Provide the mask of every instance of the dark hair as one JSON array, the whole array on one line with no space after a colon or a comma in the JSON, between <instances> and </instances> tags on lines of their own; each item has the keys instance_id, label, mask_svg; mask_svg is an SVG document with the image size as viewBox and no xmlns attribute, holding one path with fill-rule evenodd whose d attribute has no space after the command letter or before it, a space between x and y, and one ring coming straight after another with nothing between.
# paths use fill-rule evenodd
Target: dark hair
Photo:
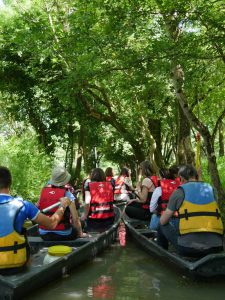
<instances>
[{"instance_id":1,"label":"dark hair","mask_svg":"<svg viewBox=\"0 0 225 300\"><path fill-rule=\"evenodd\" d=\"M161 177L166 179L170 179L170 174L168 169L166 168L160 168L159 171L159 173Z\"/></svg>"},{"instance_id":2,"label":"dark hair","mask_svg":"<svg viewBox=\"0 0 225 300\"><path fill-rule=\"evenodd\" d=\"M188 179L193 178L198 179L198 175L196 169L191 165L183 165L185 166L181 166L179 170L179 176L183 177L186 180L190 180Z\"/></svg>"},{"instance_id":3,"label":"dark hair","mask_svg":"<svg viewBox=\"0 0 225 300\"><path fill-rule=\"evenodd\" d=\"M96 168L92 170L90 179L92 180L90 181L101 182L106 181L106 177L104 171L100 168Z\"/></svg>"},{"instance_id":4,"label":"dark hair","mask_svg":"<svg viewBox=\"0 0 225 300\"><path fill-rule=\"evenodd\" d=\"M175 165L174 165L170 167L169 168L168 172L169 170L169 179L175 180L178 176L179 168L179 167Z\"/></svg>"},{"instance_id":5,"label":"dark hair","mask_svg":"<svg viewBox=\"0 0 225 300\"><path fill-rule=\"evenodd\" d=\"M129 169L125 167L124 167L121 169L120 176L125 176L129 177Z\"/></svg>"},{"instance_id":6,"label":"dark hair","mask_svg":"<svg viewBox=\"0 0 225 300\"><path fill-rule=\"evenodd\" d=\"M105 171L105 175L108 176L113 177L114 176L113 171L114 170L110 167L108 167Z\"/></svg>"},{"instance_id":7,"label":"dark hair","mask_svg":"<svg viewBox=\"0 0 225 300\"><path fill-rule=\"evenodd\" d=\"M11 186L12 182L12 177L10 172L8 168L1 166L0 167L0 189L7 188L9 188Z\"/></svg>"},{"instance_id":8,"label":"dark hair","mask_svg":"<svg viewBox=\"0 0 225 300\"><path fill-rule=\"evenodd\" d=\"M140 165L143 175L145 175L147 177L152 176L154 173L153 169L149 161L143 161L143 163L142 161Z\"/></svg>"}]
</instances>

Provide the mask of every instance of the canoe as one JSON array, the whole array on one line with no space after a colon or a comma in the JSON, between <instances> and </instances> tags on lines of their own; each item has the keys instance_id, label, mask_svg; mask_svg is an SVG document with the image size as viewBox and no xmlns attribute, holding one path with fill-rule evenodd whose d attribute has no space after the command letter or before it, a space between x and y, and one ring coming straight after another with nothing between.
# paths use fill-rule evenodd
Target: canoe
<instances>
[{"instance_id":1,"label":"canoe","mask_svg":"<svg viewBox=\"0 0 225 300\"><path fill-rule=\"evenodd\" d=\"M91 237L79 238L73 241L53 242L47 242L42 240L37 234L37 226L34 226L28 229L28 240L31 247L31 262L24 271L15 275L0 275L0 299L11 300L18 299L22 299L30 293L58 278L68 274L74 268L84 262L89 260L109 246L116 240L118 227L121 220L121 211L116 207L114 207L115 215L115 220L113 225L103 232L90 232ZM48 252L48 246L58 245L60 244L72 247L72 253L59 257L54 261L48 264L44 264L43 262Z\"/></svg>"},{"instance_id":2,"label":"canoe","mask_svg":"<svg viewBox=\"0 0 225 300\"><path fill-rule=\"evenodd\" d=\"M225 252L214 254L210 254L203 257L199 259L195 258L189 258L178 255L174 249L165 250L156 243L156 232L150 230L148 227L149 222L140 221L140 220L130 218L124 213L123 218L128 233L137 244L145 250L148 254L156 256L161 260L162 260L174 267L175 269L183 272L191 277L196 278L204 278L221 277L225 276Z\"/></svg>"}]
</instances>

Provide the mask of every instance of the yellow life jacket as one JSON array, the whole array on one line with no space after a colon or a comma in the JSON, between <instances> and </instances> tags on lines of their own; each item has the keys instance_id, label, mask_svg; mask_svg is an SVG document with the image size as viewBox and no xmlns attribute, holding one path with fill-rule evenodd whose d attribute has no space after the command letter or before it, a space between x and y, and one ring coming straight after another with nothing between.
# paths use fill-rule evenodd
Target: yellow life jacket
<instances>
[{"instance_id":1,"label":"yellow life jacket","mask_svg":"<svg viewBox=\"0 0 225 300\"><path fill-rule=\"evenodd\" d=\"M209 184L201 182L189 182L181 186L184 192L184 200L179 210L179 230L181 235L198 232L210 232L214 233L223 234L223 226L219 209L214 197L213 189Z\"/></svg>"},{"instance_id":2,"label":"yellow life jacket","mask_svg":"<svg viewBox=\"0 0 225 300\"><path fill-rule=\"evenodd\" d=\"M7 194L5 201L1 197L0 208L0 269L4 269L20 267L26 264L27 260L27 244L26 239L24 235L17 232L14 226L16 217L17 217L19 211L23 206L23 202L20 200L14 199L11 197L9 198Z\"/></svg>"}]
</instances>

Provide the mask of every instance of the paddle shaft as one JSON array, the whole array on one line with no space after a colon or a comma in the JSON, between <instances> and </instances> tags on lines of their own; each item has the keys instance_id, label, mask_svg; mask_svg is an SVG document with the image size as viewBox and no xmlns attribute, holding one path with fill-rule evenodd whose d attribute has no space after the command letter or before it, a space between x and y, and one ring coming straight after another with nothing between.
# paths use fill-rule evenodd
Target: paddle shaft
<instances>
[{"instance_id":1,"label":"paddle shaft","mask_svg":"<svg viewBox=\"0 0 225 300\"><path fill-rule=\"evenodd\" d=\"M60 205L61 202L60 201L50 206L45 208L46 209L41 210L42 213L45 213L56 207Z\"/></svg>"},{"instance_id":2,"label":"paddle shaft","mask_svg":"<svg viewBox=\"0 0 225 300\"><path fill-rule=\"evenodd\" d=\"M45 213L56 207L60 205L61 202L59 200L58 202L50 206L45 208L46 209L41 210L42 213ZM80 192L78 192L77 194L77 198L78 196Z\"/></svg>"}]
</instances>

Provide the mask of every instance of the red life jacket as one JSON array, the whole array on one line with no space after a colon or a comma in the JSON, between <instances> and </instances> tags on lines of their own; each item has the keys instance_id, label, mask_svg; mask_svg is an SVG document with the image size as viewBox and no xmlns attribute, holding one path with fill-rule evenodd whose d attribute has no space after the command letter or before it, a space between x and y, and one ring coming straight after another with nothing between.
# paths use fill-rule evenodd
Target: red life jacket
<instances>
[{"instance_id":1,"label":"red life jacket","mask_svg":"<svg viewBox=\"0 0 225 300\"><path fill-rule=\"evenodd\" d=\"M115 187L114 194L122 194L122 193L121 189L124 184L126 188L126 190L123 190L123 193L127 193L126 194L130 192L129 188L130 187L125 184L125 178L128 176L121 176L123 175L119 176L118 177L115 182Z\"/></svg>"},{"instance_id":2,"label":"red life jacket","mask_svg":"<svg viewBox=\"0 0 225 300\"><path fill-rule=\"evenodd\" d=\"M175 180L180 186L181 184L181 182L180 177L176 177Z\"/></svg>"},{"instance_id":3,"label":"red life jacket","mask_svg":"<svg viewBox=\"0 0 225 300\"><path fill-rule=\"evenodd\" d=\"M113 217L114 217L113 202L114 197L113 196L113 188L110 182L91 182L90 181L89 186L91 197L90 207L89 218L94 219L107 219Z\"/></svg>"},{"instance_id":4,"label":"red life jacket","mask_svg":"<svg viewBox=\"0 0 225 300\"><path fill-rule=\"evenodd\" d=\"M107 182L110 182L112 180L112 176L107 176L106 179Z\"/></svg>"},{"instance_id":5,"label":"red life jacket","mask_svg":"<svg viewBox=\"0 0 225 300\"><path fill-rule=\"evenodd\" d=\"M180 184L178 181L170 179L163 179L160 181L160 185L162 190L162 195L159 200L157 209L157 213L160 215L163 214L167 207L169 199L172 193L177 189Z\"/></svg>"},{"instance_id":6,"label":"red life jacket","mask_svg":"<svg viewBox=\"0 0 225 300\"><path fill-rule=\"evenodd\" d=\"M159 180L158 176L154 175L149 178L152 180L152 181L155 187L155 188L159 186L160 184L159 185Z\"/></svg>"},{"instance_id":7,"label":"red life jacket","mask_svg":"<svg viewBox=\"0 0 225 300\"><path fill-rule=\"evenodd\" d=\"M153 192L148 192L148 197L146 203L142 204L142 208L149 210L149 207L151 199ZM159 186L160 185L159 183L159 179L155 174L154 176L148 177L153 183L155 187L155 188Z\"/></svg>"},{"instance_id":8,"label":"red life jacket","mask_svg":"<svg viewBox=\"0 0 225 300\"><path fill-rule=\"evenodd\" d=\"M41 211L42 210L58 202L60 198L65 196L66 190L65 188L61 188L52 186L53 185L48 185L42 189L38 207ZM70 212L68 207L64 213L63 217L59 223L54 230L55 231L59 231L64 230L70 228ZM49 217L54 214L58 207L56 207L45 213ZM39 225L40 229L48 230L46 227Z\"/></svg>"}]
</instances>

